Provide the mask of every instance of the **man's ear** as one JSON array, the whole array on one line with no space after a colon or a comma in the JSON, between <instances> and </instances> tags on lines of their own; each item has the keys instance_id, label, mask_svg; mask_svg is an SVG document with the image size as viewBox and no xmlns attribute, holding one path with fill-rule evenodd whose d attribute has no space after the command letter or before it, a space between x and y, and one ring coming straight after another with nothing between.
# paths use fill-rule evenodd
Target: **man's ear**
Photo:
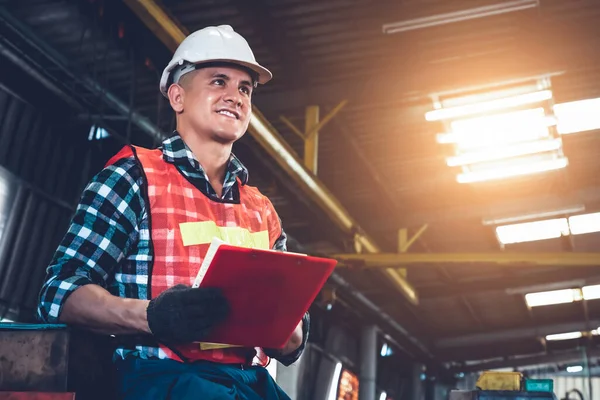
<instances>
[{"instance_id":1,"label":"man's ear","mask_svg":"<svg viewBox=\"0 0 600 400\"><path fill-rule=\"evenodd\" d=\"M176 84L172 84L168 90L168 96L170 104L172 108L176 113L180 113L184 111L184 106L185 90L180 85Z\"/></svg>"}]
</instances>

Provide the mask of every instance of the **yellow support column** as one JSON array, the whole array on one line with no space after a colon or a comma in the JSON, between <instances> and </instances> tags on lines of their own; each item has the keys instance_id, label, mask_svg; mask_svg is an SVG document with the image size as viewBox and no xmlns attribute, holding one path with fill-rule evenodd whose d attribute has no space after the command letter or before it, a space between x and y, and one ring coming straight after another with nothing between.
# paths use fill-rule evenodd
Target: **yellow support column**
<instances>
[{"instance_id":1,"label":"yellow support column","mask_svg":"<svg viewBox=\"0 0 600 400\"><path fill-rule=\"evenodd\" d=\"M428 226L429 225L425 224L408 240L408 229L404 228L400 229L398 235L398 253L406 253L409 249L420 236L424 233ZM401 268L397 271L404 277L407 278L407 272L406 268Z\"/></svg>"},{"instance_id":2,"label":"yellow support column","mask_svg":"<svg viewBox=\"0 0 600 400\"><path fill-rule=\"evenodd\" d=\"M303 140L304 144L304 163L307 169L317 176L318 168L318 143L319 133L322 128L346 106L348 100L344 100L337 105L320 121L320 107L315 105L307 107L305 113L305 128L303 132L299 129L288 119L284 116L280 116L280 120L293 132Z\"/></svg>"},{"instance_id":3,"label":"yellow support column","mask_svg":"<svg viewBox=\"0 0 600 400\"><path fill-rule=\"evenodd\" d=\"M309 106L306 108L305 119L305 134L304 159L305 165L313 174L317 175L318 163L318 140L319 132L317 128L319 124L319 106Z\"/></svg>"}]
</instances>

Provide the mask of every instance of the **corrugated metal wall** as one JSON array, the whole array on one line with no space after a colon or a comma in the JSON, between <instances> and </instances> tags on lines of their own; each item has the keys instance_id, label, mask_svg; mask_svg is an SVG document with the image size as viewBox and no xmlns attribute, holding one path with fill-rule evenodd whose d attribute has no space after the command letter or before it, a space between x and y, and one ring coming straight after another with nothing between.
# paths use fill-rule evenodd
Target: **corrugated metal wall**
<instances>
[{"instance_id":1,"label":"corrugated metal wall","mask_svg":"<svg viewBox=\"0 0 600 400\"><path fill-rule=\"evenodd\" d=\"M38 292L45 275L45 269L66 230L81 189L89 177L92 145L87 140L86 132L82 131L79 139L61 125L60 121L52 119L0 84L0 317L31 322L37 301Z\"/></svg>"},{"instance_id":2,"label":"corrugated metal wall","mask_svg":"<svg viewBox=\"0 0 600 400\"><path fill-rule=\"evenodd\" d=\"M577 389L583 394L585 399L598 399L600 395L600 378L595 377L591 379L591 383L592 395L589 394L589 383L587 377L561 376L554 377L550 377L554 380L554 392L558 399L563 399L567 393L573 389ZM574 400L579 398L573 393L570 398Z\"/></svg>"}]
</instances>

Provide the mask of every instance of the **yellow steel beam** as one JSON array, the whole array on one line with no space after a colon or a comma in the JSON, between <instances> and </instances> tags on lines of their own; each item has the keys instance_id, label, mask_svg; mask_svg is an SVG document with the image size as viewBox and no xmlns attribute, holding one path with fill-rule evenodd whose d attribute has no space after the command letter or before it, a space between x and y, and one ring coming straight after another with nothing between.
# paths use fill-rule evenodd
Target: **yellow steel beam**
<instances>
[{"instance_id":1,"label":"yellow steel beam","mask_svg":"<svg viewBox=\"0 0 600 400\"><path fill-rule=\"evenodd\" d=\"M313 106L315 105L306 107L305 118L305 128L304 157L305 165L313 174L317 175L318 163L318 146L319 132L316 128L319 124L319 115L320 111L319 106Z\"/></svg>"},{"instance_id":2,"label":"yellow steel beam","mask_svg":"<svg viewBox=\"0 0 600 400\"><path fill-rule=\"evenodd\" d=\"M408 230L404 228L399 231L399 239L398 252L403 253L408 251L410 247L414 244L415 241L419 239L429 226L425 223L411 238L409 241L408 236Z\"/></svg>"},{"instance_id":3,"label":"yellow steel beam","mask_svg":"<svg viewBox=\"0 0 600 400\"><path fill-rule=\"evenodd\" d=\"M313 127L309 130L306 131L305 134L308 138L313 132L317 132L321 130L326 124L342 110L348 102L347 100L344 100L341 102L333 109L319 122Z\"/></svg>"},{"instance_id":4,"label":"yellow steel beam","mask_svg":"<svg viewBox=\"0 0 600 400\"><path fill-rule=\"evenodd\" d=\"M283 140L279 134L258 109L254 106L249 127L249 132L253 137L274 159L277 163L320 208L344 231L350 234L355 234L356 239L365 251L373 253L381 251L374 240L365 233L338 200L329 191L319 179L306 168L289 145ZM152 31L174 52L177 46L188 34L186 30L159 5L154 0L123 0ZM417 293L411 285L392 268L385 271L397 286L399 290L408 300L414 304L418 303Z\"/></svg>"},{"instance_id":5,"label":"yellow steel beam","mask_svg":"<svg viewBox=\"0 0 600 400\"><path fill-rule=\"evenodd\" d=\"M406 228L401 228L398 233L398 252L406 252L408 249L407 242L408 244L408 229ZM408 273L406 268L401 268L397 269L398 273L405 278L409 277L408 276Z\"/></svg>"},{"instance_id":6,"label":"yellow steel beam","mask_svg":"<svg viewBox=\"0 0 600 400\"><path fill-rule=\"evenodd\" d=\"M305 121L305 131L304 133L299 129L288 119L284 116L280 116L280 120L299 137L304 141L304 161L307 168L316 175L318 170L318 142L320 130L336 115L340 112L347 103L347 100L344 100L335 107L319 122L319 106L310 106L306 108Z\"/></svg>"},{"instance_id":7,"label":"yellow steel beam","mask_svg":"<svg viewBox=\"0 0 600 400\"><path fill-rule=\"evenodd\" d=\"M344 100L335 107L315 126L305 133L304 133L293 124L289 119L284 116L279 117L281 121L297 135L304 140L314 132L318 132L336 115L340 112L342 108L346 105L348 101Z\"/></svg>"},{"instance_id":8,"label":"yellow steel beam","mask_svg":"<svg viewBox=\"0 0 600 400\"><path fill-rule=\"evenodd\" d=\"M158 4L153 0L124 0L125 3L161 41L169 49L174 52L178 46L189 33L186 29L167 13L163 7Z\"/></svg>"},{"instance_id":9,"label":"yellow steel beam","mask_svg":"<svg viewBox=\"0 0 600 400\"><path fill-rule=\"evenodd\" d=\"M428 226L429 225L425 224L408 240L408 229L404 228L400 229L398 235L398 252L403 253L407 252L414 243L424 233ZM405 279L407 276L407 272L406 268L401 268L397 270Z\"/></svg>"},{"instance_id":10,"label":"yellow steel beam","mask_svg":"<svg viewBox=\"0 0 600 400\"><path fill-rule=\"evenodd\" d=\"M298 129L291 121L284 116L280 116L280 120L298 136L304 141L306 139L303 132Z\"/></svg>"},{"instance_id":11,"label":"yellow steel beam","mask_svg":"<svg viewBox=\"0 0 600 400\"><path fill-rule=\"evenodd\" d=\"M535 266L560 266L564 267L575 266L600 266L600 253L583 253L569 252L547 253L515 253L503 252L501 253L388 253L366 254L335 254L330 257L339 260L341 267L359 264L366 267L379 268L392 268L401 265L441 263L446 264L487 263L520 266L528 265Z\"/></svg>"}]
</instances>

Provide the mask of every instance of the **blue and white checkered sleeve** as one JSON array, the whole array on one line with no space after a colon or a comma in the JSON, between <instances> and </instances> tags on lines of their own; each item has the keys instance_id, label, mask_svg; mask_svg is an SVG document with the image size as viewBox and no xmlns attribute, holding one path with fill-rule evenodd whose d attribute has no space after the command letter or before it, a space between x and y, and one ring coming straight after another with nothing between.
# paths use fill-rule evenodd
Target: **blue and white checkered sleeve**
<instances>
[{"instance_id":1,"label":"blue and white checkered sleeve","mask_svg":"<svg viewBox=\"0 0 600 400\"><path fill-rule=\"evenodd\" d=\"M63 306L70 294L80 287L89 284L94 284L106 287L116 266L126 255L137 239L139 223L145 207L140 188L142 184L143 177L140 166L133 157L121 159L106 167L93 178L84 190L68 231L60 244L47 270L46 280L41 289L37 313L38 319L48 323L58 323Z\"/></svg>"}]
</instances>

